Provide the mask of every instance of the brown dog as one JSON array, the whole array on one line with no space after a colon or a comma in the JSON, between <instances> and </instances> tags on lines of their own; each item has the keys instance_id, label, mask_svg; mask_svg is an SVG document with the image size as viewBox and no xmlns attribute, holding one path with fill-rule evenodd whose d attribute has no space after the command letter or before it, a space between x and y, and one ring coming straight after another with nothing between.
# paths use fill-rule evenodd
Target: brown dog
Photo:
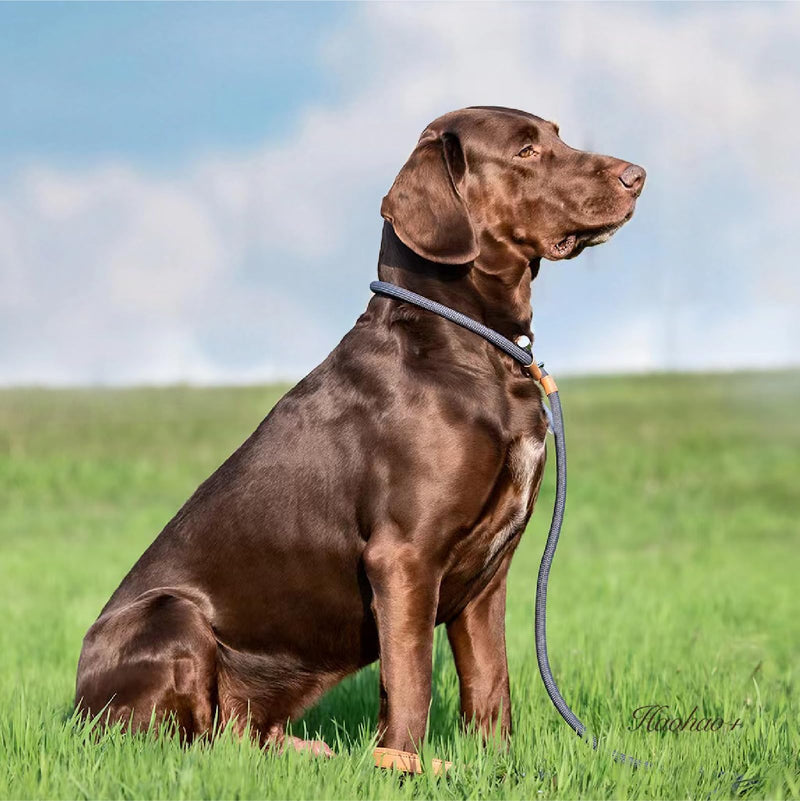
<instances>
[{"instance_id":1,"label":"brown dog","mask_svg":"<svg viewBox=\"0 0 800 801\"><path fill-rule=\"evenodd\" d=\"M460 679L462 715L488 733L497 723L505 735L512 729L504 631L505 591L508 566L536 499L544 466L546 422L539 387L517 363L476 335L419 308L377 295L330 356L281 400L252 435L192 496L130 571L86 636L78 667L76 702L81 709L143 728L154 714L174 718L187 737L211 730L215 716L243 727L247 716L262 742L283 742L283 726L345 676L380 657L380 737L382 746L410 750L423 739L430 700L433 629L445 623ZM556 125L520 111L482 106L449 113L428 126L384 200L379 276L468 314L512 339L531 334L530 286L542 259L574 258L584 247L602 242L631 217L645 178L644 169L614 158L574 150L560 140ZM327 748L294 740L296 747Z\"/></svg>"}]
</instances>

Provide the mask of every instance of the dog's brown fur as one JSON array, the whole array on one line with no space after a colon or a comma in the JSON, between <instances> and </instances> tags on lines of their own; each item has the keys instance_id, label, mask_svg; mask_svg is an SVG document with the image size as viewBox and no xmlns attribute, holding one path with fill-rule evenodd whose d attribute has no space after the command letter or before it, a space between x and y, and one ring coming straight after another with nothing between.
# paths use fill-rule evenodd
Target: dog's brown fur
<instances>
[{"instance_id":1,"label":"dog's brown fur","mask_svg":"<svg viewBox=\"0 0 800 801\"><path fill-rule=\"evenodd\" d=\"M423 739L430 700L433 628L445 623L460 679L462 714L487 732L497 724L505 735L512 728L504 633L505 588L508 566L537 497L545 459L545 421L539 387L518 364L477 336L425 311L382 297L373 297L361 317L328 358L280 401L248 440L198 489L133 567L86 635L78 668L76 702L85 713L107 708L108 718L144 728L152 716L174 718L188 738L210 730L213 720L247 719L263 742L282 742L284 725L346 675L380 657L380 743L409 751ZM446 114L427 127L383 202L384 227L378 276L451 306L513 338L531 334L530 290L541 258L567 258L604 239L630 218L644 181L644 170L617 159L573 150L562 141L554 124L516 110L481 106Z\"/></svg>"}]
</instances>

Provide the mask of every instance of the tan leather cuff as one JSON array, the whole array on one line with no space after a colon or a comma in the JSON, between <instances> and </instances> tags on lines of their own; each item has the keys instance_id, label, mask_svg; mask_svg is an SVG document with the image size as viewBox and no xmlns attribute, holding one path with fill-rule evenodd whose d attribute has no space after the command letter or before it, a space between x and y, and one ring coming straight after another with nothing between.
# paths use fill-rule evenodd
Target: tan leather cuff
<instances>
[{"instance_id":1,"label":"tan leather cuff","mask_svg":"<svg viewBox=\"0 0 800 801\"><path fill-rule=\"evenodd\" d=\"M547 375L540 378L540 382L547 396L554 392L558 391L557 385L555 381L551 375Z\"/></svg>"},{"instance_id":2,"label":"tan leather cuff","mask_svg":"<svg viewBox=\"0 0 800 801\"><path fill-rule=\"evenodd\" d=\"M395 769L401 772L421 774L424 770L418 755L414 753L388 748L374 748L373 755L375 766L388 769ZM431 765L434 774L438 775L449 770L452 766L451 762L433 758Z\"/></svg>"}]
</instances>

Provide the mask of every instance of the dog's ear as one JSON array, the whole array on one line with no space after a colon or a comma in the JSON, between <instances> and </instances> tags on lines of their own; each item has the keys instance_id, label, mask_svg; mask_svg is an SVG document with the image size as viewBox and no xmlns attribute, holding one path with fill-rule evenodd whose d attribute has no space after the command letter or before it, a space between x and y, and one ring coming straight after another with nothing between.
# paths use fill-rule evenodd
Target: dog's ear
<instances>
[{"instance_id":1,"label":"dog's ear","mask_svg":"<svg viewBox=\"0 0 800 801\"><path fill-rule=\"evenodd\" d=\"M399 173L381 206L381 216L391 223L399 239L417 254L432 261L447 264L464 264L476 258L479 252L477 241L467 207L458 189L466 174L467 166L458 136L450 133L438 134L426 132Z\"/></svg>"}]
</instances>

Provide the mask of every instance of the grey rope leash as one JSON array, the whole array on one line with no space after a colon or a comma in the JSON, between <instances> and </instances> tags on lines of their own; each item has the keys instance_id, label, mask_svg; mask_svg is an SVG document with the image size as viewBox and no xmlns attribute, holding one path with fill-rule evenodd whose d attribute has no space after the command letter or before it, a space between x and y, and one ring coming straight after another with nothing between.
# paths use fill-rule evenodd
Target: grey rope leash
<instances>
[{"instance_id":1,"label":"grey rope leash","mask_svg":"<svg viewBox=\"0 0 800 801\"><path fill-rule=\"evenodd\" d=\"M398 299L432 312L448 320L479 335L506 353L524 366L530 366L533 361L531 354L513 342L492 329L457 311L423 296L393 284L381 281L374 281L369 285L372 292Z\"/></svg>"},{"instance_id":2,"label":"grey rope leash","mask_svg":"<svg viewBox=\"0 0 800 801\"><path fill-rule=\"evenodd\" d=\"M557 385L541 363L537 364L530 353L492 329L457 311L404 288L383 281L373 281L369 287L374 293L394 298L427 310L479 335L529 369L533 378L541 384L548 398L551 413L556 455L556 489L553 514L537 578L535 610L535 642L538 665L548 696L561 716L580 738L584 738L586 727L570 708L561 694L553 676L549 662L546 638L546 607L549 573L556 550L563 522L566 501L567 469L563 416ZM628 763L635 767L651 767L650 763L613 750L612 757L615 761ZM593 736L587 740L596 751L598 745L597 738Z\"/></svg>"}]
</instances>

